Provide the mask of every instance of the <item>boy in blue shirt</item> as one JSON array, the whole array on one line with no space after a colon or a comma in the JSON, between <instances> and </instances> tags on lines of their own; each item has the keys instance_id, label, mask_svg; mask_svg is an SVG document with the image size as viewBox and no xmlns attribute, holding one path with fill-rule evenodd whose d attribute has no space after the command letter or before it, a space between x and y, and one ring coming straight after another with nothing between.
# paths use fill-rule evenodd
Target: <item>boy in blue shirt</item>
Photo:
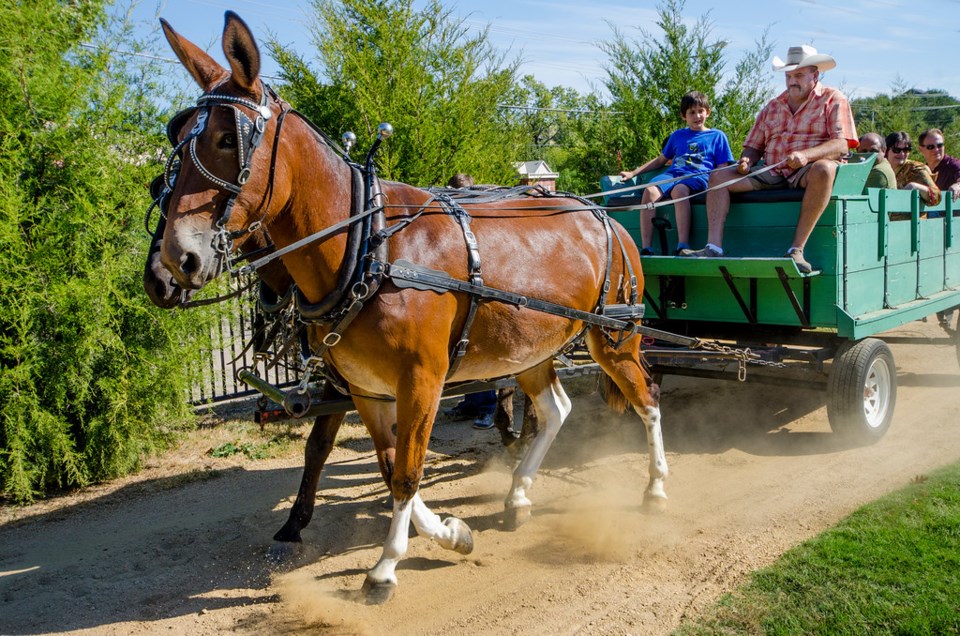
<instances>
[{"instance_id":1,"label":"boy in blue shirt","mask_svg":"<svg viewBox=\"0 0 960 636\"><path fill-rule=\"evenodd\" d=\"M707 97L700 91L692 91L683 96L680 106L680 113L687 126L672 133L665 143L661 154L634 170L620 172L620 176L625 180L644 173L659 170L671 161L670 167L663 173L653 178L643 192L642 203L655 203L664 198L673 198L678 236L677 251L689 247L691 208L688 196L706 190L709 172L735 162L727 138L723 132L707 128L705 124L711 112ZM641 223L642 255L651 255L654 209L643 209L641 213Z\"/></svg>"}]
</instances>

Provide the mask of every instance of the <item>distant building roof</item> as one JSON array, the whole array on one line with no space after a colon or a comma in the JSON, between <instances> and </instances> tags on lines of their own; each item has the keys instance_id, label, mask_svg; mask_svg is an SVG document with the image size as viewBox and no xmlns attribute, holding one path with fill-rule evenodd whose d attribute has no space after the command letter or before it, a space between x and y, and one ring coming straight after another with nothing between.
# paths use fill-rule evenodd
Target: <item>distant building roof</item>
<instances>
[{"instance_id":1,"label":"distant building roof","mask_svg":"<svg viewBox=\"0 0 960 636\"><path fill-rule=\"evenodd\" d=\"M521 176L525 176L532 179L555 179L560 175L552 171L548 165L542 160L533 160L535 161L518 162L514 164L518 172Z\"/></svg>"}]
</instances>

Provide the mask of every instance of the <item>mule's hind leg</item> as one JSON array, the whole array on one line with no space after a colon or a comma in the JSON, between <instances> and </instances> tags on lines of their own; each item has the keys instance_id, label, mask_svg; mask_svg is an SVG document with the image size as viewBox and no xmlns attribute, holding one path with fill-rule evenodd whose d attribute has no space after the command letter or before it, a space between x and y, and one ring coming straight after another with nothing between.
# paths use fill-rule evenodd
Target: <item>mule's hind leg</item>
<instances>
[{"instance_id":1,"label":"mule's hind leg","mask_svg":"<svg viewBox=\"0 0 960 636\"><path fill-rule=\"evenodd\" d=\"M513 474L512 486L505 502L507 528L515 528L529 519L532 504L527 495L532 485L537 471L571 409L572 404L561 386L551 359L517 377L518 384L532 400L538 421L541 425Z\"/></svg>"},{"instance_id":2,"label":"mule's hind leg","mask_svg":"<svg viewBox=\"0 0 960 636\"><path fill-rule=\"evenodd\" d=\"M644 495L644 506L649 509L659 509L664 506L667 499L663 483L669 473L662 439L661 416L657 391L648 382L640 361L640 337L632 337L618 348L612 347L600 330L592 329L587 332L586 342L591 355L598 363L615 386L608 386L607 396L608 406L622 413L629 403L639 415L646 428L649 457L649 483Z\"/></svg>"}]
</instances>

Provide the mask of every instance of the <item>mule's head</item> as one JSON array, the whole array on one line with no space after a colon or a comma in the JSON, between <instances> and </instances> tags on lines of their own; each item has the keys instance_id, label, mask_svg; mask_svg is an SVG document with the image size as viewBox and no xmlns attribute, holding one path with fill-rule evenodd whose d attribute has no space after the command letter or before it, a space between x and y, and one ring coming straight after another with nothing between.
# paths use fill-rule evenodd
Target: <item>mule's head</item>
<instances>
[{"instance_id":1,"label":"mule's head","mask_svg":"<svg viewBox=\"0 0 960 636\"><path fill-rule=\"evenodd\" d=\"M249 232L266 218L271 184L270 156L272 139L267 130L275 127L280 107L260 82L260 54L249 28L235 13L227 11L223 36L223 49L230 68L225 69L201 49L175 32L166 21L161 20L164 34L180 61L204 92L196 107L174 118L168 131L176 149L167 164L167 176L172 186L168 204L166 227L158 255L179 286L185 289L199 289L222 271L234 241L239 245L249 237Z\"/></svg>"}]
</instances>

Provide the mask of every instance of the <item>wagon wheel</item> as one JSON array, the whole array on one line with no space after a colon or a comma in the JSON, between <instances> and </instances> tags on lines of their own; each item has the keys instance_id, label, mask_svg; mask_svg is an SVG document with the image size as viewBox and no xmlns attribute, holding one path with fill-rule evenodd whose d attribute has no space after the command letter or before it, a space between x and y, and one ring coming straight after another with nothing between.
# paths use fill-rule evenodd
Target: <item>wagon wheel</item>
<instances>
[{"instance_id":1,"label":"wagon wheel","mask_svg":"<svg viewBox=\"0 0 960 636\"><path fill-rule=\"evenodd\" d=\"M960 316L957 320L957 325L952 331L953 339L954 337L958 365L960 365Z\"/></svg>"},{"instance_id":2,"label":"wagon wheel","mask_svg":"<svg viewBox=\"0 0 960 636\"><path fill-rule=\"evenodd\" d=\"M849 437L863 443L871 443L880 439L891 425L896 399L896 370L892 354L888 346L882 340L868 338L841 348L834 360L829 374L827 407L830 426L835 433Z\"/></svg>"}]
</instances>

